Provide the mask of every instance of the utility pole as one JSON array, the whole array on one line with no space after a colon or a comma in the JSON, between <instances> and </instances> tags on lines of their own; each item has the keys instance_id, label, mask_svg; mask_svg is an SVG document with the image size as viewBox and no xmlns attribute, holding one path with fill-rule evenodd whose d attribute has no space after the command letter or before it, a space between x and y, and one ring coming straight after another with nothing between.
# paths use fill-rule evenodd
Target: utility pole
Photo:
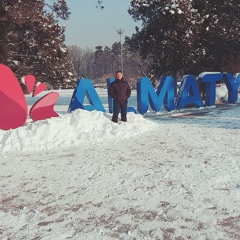
<instances>
[{"instance_id":1,"label":"utility pole","mask_svg":"<svg viewBox=\"0 0 240 240\"><path fill-rule=\"evenodd\" d=\"M123 29L122 31L121 27L118 31L117 29L117 32L120 36L120 50L121 64L121 70L123 73L123 62L122 47L122 38L121 37L124 31Z\"/></svg>"}]
</instances>

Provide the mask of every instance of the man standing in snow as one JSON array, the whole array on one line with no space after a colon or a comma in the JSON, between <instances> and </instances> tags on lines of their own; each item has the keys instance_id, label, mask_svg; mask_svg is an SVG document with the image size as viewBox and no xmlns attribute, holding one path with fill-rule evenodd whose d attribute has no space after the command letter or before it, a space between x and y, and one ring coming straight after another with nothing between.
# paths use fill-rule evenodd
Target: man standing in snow
<instances>
[{"instance_id":1,"label":"man standing in snow","mask_svg":"<svg viewBox=\"0 0 240 240\"><path fill-rule=\"evenodd\" d=\"M114 99L113 106L113 112L112 121L117 123L118 122L118 118L119 110L121 110L121 121L127 122L127 116L126 118L127 112L127 103L128 103L127 99L130 97L131 93L131 89L127 81L124 80L122 71L117 71L115 77L115 81L110 84L109 90L108 92L111 98L112 97Z\"/></svg>"}]
</instances>

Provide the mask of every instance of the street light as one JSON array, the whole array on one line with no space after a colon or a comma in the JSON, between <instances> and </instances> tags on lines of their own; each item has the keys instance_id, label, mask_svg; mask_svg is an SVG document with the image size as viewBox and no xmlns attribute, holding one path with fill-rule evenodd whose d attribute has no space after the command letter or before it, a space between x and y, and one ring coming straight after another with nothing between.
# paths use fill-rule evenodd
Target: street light
<instances>
[{"instance_id":1,"label":"street light","mask_svg":"<svg viewBox=\"0 0 240 240\"><path fill-rule=\"evenodd\" d=\"M122 41L121 37L124 31L123 29L122 31L121 27L118 31L117 29L117 32L120 36L120 49L121 63L121 70L123 74L123 63L122 48Z\"/></svg>"}]
</instances>

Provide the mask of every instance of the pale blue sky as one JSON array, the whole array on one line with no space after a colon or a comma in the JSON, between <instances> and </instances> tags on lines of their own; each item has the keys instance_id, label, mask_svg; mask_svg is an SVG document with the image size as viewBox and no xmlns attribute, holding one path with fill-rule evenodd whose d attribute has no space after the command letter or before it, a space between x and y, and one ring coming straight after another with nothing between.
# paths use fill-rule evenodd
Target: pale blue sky
<instances>
[{"instance_id":1,"label":"pale blue sky","mask_svg":"<svg viewBox=\"0 0 240 240\"><path fill-rule=\"evenodd\" d=\"M69 20L65 21L60 21L61 24L66 24L67 26L65 34L66 36L66 40L65 42L67 46L72 45L76 45L84 49L88 47L94 51L96 46L106 46L111 47L114 42L120 41L120 36L117 32L120 28L124 30L122 36L123 41L125 36L131 37L134 32L135 34L135 26L141 26L140 22L134 22L134 21L127 11L130 6L130 0L103 0L104 9L96 8L98 0L66 0L71 13Z\"/></svg>"}]
</instances>

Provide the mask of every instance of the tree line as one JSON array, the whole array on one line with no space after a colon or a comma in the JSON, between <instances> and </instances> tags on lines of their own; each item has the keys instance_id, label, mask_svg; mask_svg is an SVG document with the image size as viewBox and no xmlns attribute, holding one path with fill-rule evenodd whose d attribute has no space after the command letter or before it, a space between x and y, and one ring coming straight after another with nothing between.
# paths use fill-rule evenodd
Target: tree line
<instances>
[{"instance_id":1,"label":"tree line","mask_svg":"<svg viewBox=\"0 0 240 240\"><path fill-rule=\"evenodd\" d=\"M205 71L216 71L236 73L240 71L239 59L240 55L240 0L231 0L227 1L221 0L165 0L161 1L155 0L132 0L128 11L134 21L142 21L142 29L136 28L136 32L132 36L126 37L123 44L116 42L109 46L96 46L95 50L83 49L79 46L65 46L65 29L58 24L58 19L68 19L70 15L66 0L53 0L51 5L43 0L1 0L0 5L0 59L1 63L8 65L19 79L26 74L34 74L39 81L48 83L49 88L74 88L78 78L86 77L93 80L97 84L103 83L107 77L113 77L116 70L123 68L124 75L132 86L136 86L136 80L143 75L147 76L154 82L164 75L172 75L176 80L184 74L191 74L196 75ZM103 1L97 1L99 8L104 11Z\"/></svg>"},{"instance_id":2,"label":"tree line","mask_svg":"<svg viewBox=\"0 0 240 240\"><path fill-rule=\"evenodd\" d=\"M94 51L90 49L82 49L77 46L68 46L69 56L73 64L75 77L76 75L78 79L84 78L88 78L94 81L95 85L106 86L106 78L114 77L116 71L121 69L132 87L132 88L136 87L136 82L143 74L142 69L145 67L141 67L141 59L138 52L134 52L129 50L128 44L124 43L122 47L120 42L115 42L111 47L105 46L97 46Z\"/></svg>"}]
</instances>

